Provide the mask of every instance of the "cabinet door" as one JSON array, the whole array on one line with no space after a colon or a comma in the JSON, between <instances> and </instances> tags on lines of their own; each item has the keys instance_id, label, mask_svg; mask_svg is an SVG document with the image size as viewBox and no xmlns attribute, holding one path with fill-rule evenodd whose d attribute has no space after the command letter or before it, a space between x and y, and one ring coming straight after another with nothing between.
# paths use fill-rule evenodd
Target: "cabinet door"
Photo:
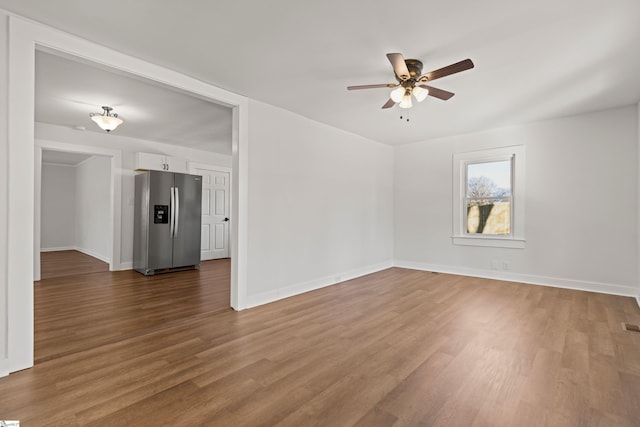
<instances>
[{"instance_id":1,"label":"cabinet door","mask_svg":"<svg viewBox=\"0 0 640 427\"><path fill-rule=\"evenodd\" d=\"M187 159L184 159L157 154L138 152L140 153L136 153L136 157L135 170L150 170L167 171L183 173L188 173Z\"/></svg>"},{"instance_id":2,"label":"cabinet door","mask_svg":"<svg viewBox=\"0 0 640 427\"><path fill-rule=\"evenodd\" d=\"M184 159L174 157L166 156L165 159L165 163L167 166L167 170L172 171L170 172L188 173L187 165L187 161Z\"/></svg>"},{"instance_id":3,"label":"cabinet door","mask_svg":"<svg viewBox=\"0 0 640 427\"><path fill-rule=\"evenodd\" d=\"M148 153L143 153L141 152L136 154L136 170L167 170L166 167L165 156L161 155Z\"/></svg>"}]
</instances>

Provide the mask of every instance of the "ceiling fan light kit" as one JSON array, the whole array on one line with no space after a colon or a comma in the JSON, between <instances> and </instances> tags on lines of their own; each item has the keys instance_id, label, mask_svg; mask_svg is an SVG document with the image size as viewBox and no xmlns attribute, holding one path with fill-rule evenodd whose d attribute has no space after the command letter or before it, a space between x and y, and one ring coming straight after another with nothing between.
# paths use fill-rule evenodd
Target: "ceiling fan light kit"
<instances>
[{"instance_id":1,"label":"ceiling fan light kit","mask_svg":"<svg viewBox=\"0 0 640 427\"><path fill-rule=\"evenodd\" d=\"M405 92L405 88L400 86L392 90L390 94L390 98L396 103L397 103L401 102L404 96Z\"/></svg>"},{"instance_id":2,"label":"ceiling fan light kit","mask_svg":"<svg viewBox=\"0 0 640 427\"><path fill-rule=\"evenodd\" d=\"M416 86L412 88L412 93L418 102L420 102L424 101L429 94L429 93L428 89L426 89L420 86Z\"/></svg>"},{"instance_id":3,"label":"ceiling fan light kit","mask_svg":"<svg viewBox=\"0 0 640 427\"><path fill-rule=\"evenodd\" d=\"M404 95L403 95L402 99L399 104L399 108L408 109L412 107L411 92L410 90L406 90Z\"/></svg>"},{"instance_id":4,"label":"ceiling fan light kit","mask_svg":"<svg viewBox=\"0 0 640 427\"><path fill-rule=\"evenodd\" d=\"M387 57L392 65L397 83L350 86L346 88L350 90L379 88L393 88L390 94L390 98L381 108L386 109L398 104L399 108L408 109L413 106L411 95L415 98L417 102L422 102L428 95L443 100L449 100L455 93L422 84L450 75L473 68L474 64L470 58L427 73L422 74L423 63L416 59L405 59L401 53L387 53Z\"/></svg>"},{"instance_id":5,"label":"ceiling fan light kit","mask_svg":"<svg viewBox=\"0 0 640 427\"><path fill-rule=\"evenodd\" d=\"M113 108L106 106L102 106L103 113L90 113L89 116L99 127L107 132L109 132L117 128L121 124L123 123L123 120L119 118L116 113L111 113L113 110Z\"/></svg>"}]
</instances>

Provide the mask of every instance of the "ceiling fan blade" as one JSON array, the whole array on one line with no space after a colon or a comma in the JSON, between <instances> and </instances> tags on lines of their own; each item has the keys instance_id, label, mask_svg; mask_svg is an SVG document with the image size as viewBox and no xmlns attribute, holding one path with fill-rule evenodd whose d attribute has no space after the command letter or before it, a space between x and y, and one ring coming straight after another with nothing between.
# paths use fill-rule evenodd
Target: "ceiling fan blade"
<instances>
[{"instance_id":1,"label":"ceiling fan blade","mask_svg":"<svg viewBox=\"0 0 640 427\"><path fill-rule=\"evenodd\" d=\"M427 85L419 85L419 86L428 90L429 91L428 95L431 96L435 97L442 100L447 100L454 96L454 93Z\"/></svg>"},{"instance_id":2,"label":"ceiling fan blade","mask_svg":"<svg viewBox=\"0 0 640 427\"><path fill-rule=\"evenodd\" d=\"M386 109L391 107L395 105L395 102L391 99L389 99L382 107L382 109Z\"/></svg>"},{"instance_id":3,"label":"ceiling fan blade","mask_svg":"<svg viewBox=\"0 0 640 427\"><path fill-rule=\"evenodd\" d=\"M348 86L347 89L348 90L369 89L374 88L383 88L387 87L388 88L392 88L397 86L399 85L392 83L388 83L390 84L380 84L364 85Z\"/></svg>"},{"instance_id":4,"label":"ceiling fan blade","mask_svg":"<svg viewBox=\"0 0 640 427\"><path fill-rule=\"evenodd\" d=\"M474 63L469 59L464 60L425 74L420 78L424 77L428 80L431 81L453 74L464 71L470 69L474 67Z\"/></svg>"},{"instance_id":5,"label":"ceiling fan blade","mask_svg":"<svg viewBox=\"0 0 640 427\"><path fill-rule=\"evenodd\" d=\"M403 81L410 79L410 74L403 56L401 53L388 53L386 55L393 67L395 73L398 78Z\"/></svg>"}]
</instances>

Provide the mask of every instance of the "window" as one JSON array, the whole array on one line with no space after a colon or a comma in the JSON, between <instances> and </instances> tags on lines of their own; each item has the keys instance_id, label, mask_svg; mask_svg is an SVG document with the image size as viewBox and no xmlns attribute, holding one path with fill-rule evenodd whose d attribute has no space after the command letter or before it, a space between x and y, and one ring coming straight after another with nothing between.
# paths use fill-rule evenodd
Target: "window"
<instances>
[{"instance_id":1,"label":"window","mask_svg":"<svg viewBox=\"0 0 640 427\"><path fill-rule=\"evenodd\" d=\"M464 245L524 248L524 146L515 146L454 155L454 217L453 244Z\"/></svg>"},{"instance_id":2,"label":"window","mask_svg":"<svg viewBox=\"0 0 640 427\"><path fill-rule=\"evenodd\" d=\"M511 235L511 207L512 203L511 190L511 181L512 159L475 163L466 163L466 170L465 220L466 234Z\"/></svg>"}]
</instances>

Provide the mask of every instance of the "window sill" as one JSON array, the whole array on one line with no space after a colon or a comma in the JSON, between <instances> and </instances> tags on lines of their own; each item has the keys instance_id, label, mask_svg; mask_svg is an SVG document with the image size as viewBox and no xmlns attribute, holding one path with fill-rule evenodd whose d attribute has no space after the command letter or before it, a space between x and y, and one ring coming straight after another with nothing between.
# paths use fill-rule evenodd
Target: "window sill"
<instances>
[{"instance_id":1,"label":"window sill","mask_svg":"<svg viewBox=\"0 0 640 427\"><path fill-rule=\"evenodd\" d=\"M452 235L453 244L456 245L472 246L493 247L505 248L524 249L525 247L525 239L486 237L454 236Z\"/></svg>"}]
</instances>

